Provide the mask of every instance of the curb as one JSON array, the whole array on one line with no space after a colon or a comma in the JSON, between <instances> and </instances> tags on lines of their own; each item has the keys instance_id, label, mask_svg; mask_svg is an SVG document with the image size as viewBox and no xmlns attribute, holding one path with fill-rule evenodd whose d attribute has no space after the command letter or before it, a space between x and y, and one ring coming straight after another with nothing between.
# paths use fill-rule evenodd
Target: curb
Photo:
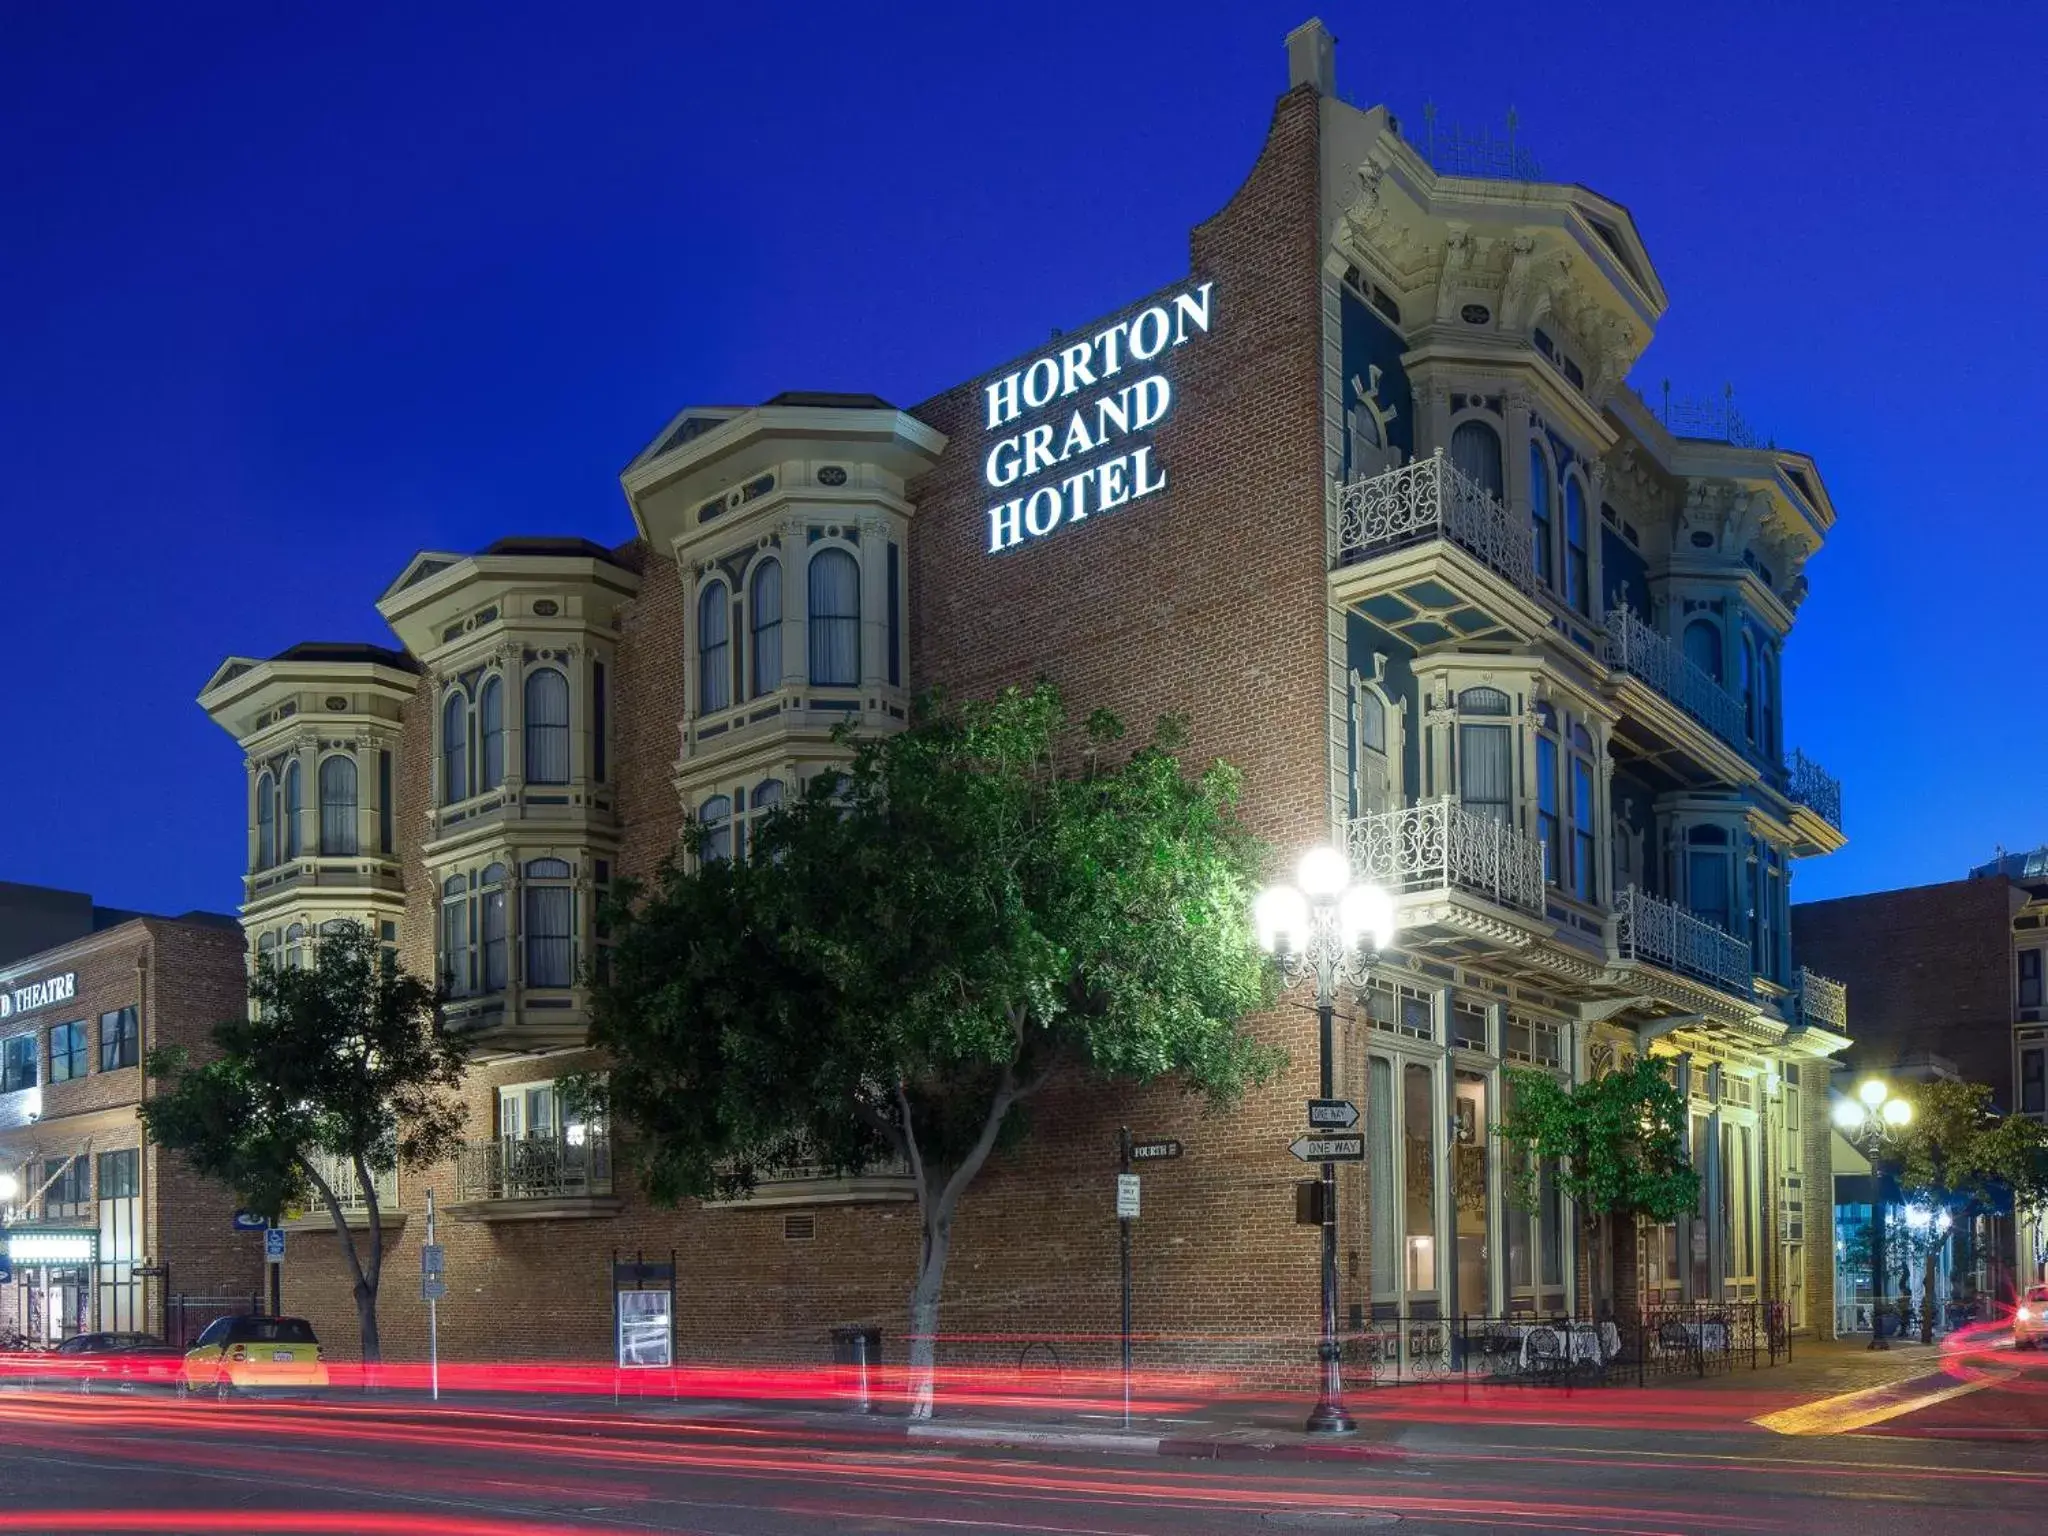
<instances>
[{"instance_id":1,"label":"curb","mask_svg":"<svg viewBox=\"0 0 2048 1536\"><path fill-rule=\"evenodd\" d=\"M1309 1461L1358 1462L1383 1459L1382 1453L1357 1442L1329 1444L1203 1438L1115 1431L1043 1429L1025 1426L910 1423L899 1432L905 1440L967 1446L1033 1448L1206 1460Z\"/></svg>"}]
</instances>

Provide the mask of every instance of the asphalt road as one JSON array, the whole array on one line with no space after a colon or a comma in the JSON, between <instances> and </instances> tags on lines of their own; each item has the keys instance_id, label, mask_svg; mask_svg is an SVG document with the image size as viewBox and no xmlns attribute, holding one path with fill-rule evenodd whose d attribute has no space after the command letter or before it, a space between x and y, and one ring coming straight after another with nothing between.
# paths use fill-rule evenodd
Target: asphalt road
<instances>
[{"instance_id":1,"label":"asphalt road","mask_svg":"<svg viewBox=\"0 0 2048 1536\"><path fill-rule=\"evenodd\" d=\"M1019 1531L1058 1536L1323 1530L1669 1532L2037 1533L2048 1528L2048 1403L2010 1384L1974 1392L1888 1422L1873 1434L1779 1436L1736 1417L1706 1428L1645 1427L1616 1419L1540 1424L1450 1414L1384 1431L1353 1462L1193 1461L1162 1457L969 1451L883 1443L842 1430L700 1416L652 1422L575 1409L557 1413L198 1401L132 1396L0 1394L0 1523L11 1532L347 1533L351 1536L498 1536L503 1533L682 1531L718 1535ZM2028 1436L1958 1433L1970 1425Z\"/></svg>"}]
</instances>

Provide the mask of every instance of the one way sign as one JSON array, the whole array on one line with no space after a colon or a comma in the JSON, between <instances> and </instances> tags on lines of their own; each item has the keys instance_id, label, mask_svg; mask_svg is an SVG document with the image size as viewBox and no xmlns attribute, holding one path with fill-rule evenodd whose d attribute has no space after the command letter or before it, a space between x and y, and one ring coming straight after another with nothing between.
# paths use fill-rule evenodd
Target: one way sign
<instances>
[{"instance_id":1,"label":"one way sign","mask_svg":"<svg viewBox=\"0 0 2048 1536\"><path fill-rule=\"evenodd\" d=\"M1302 1137L1293 1142L1290 1149L1294 1156L1305 1162L1364 1161L1363 1135L1347 1135L1326 1137Z\"/></svg>"},{"instance_id":2,"label":"one way sign","mask_svg":"<svg viewBox=\"0 0 2048 1536\"><path fill-rule=\"evenodd\" d=\"M1313 1099L1308 1102L1308 1123L1312 1128L1321 1129L1327 1128L1348 1129L1359 1121L1359 1113L1354 1103L1340 1099Z\"/></svg>"}]
</instances>

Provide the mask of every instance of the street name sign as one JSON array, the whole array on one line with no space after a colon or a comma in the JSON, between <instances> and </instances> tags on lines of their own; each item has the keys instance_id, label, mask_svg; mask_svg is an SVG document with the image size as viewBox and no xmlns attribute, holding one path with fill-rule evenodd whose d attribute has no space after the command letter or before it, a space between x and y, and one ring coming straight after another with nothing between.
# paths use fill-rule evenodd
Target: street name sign
<instances>
[{"instance_id":1,"label":"street name sign","mask_svg":"<svg viewBox=\"0 0 2048 1536\"><path fill-rule=\"evenodd\" d=\"M1152 1140L1132 1143L1130 1154L1133 1161L1146 1160L1173 1159L1182 1156L1183 1146L1178 1140Z\"/></svg>"},{"instance_id":2,"label":"street name sign","mask_svg":"<svg viewBox=\"0 0 2048 1536\"><path fill-rule=\"evenodd\" d=\"M1303 1137L1292 1142L1290 1150L1294 1156L1305 1162L1364 1161L1364 1147L1362 1134L1324 1137Z\"/></svg>"},{"instance_id":3,"label":"street name sign","mask_svg":"<svg viewBox=\"0 0 2048 1536\"><path fill-rule=\"evenodd\" d=\"M1308 1102L1308 1124L1315 1129L1331 1128L1348 1129L1358 1123L1359 1113L1354 1103L1341 1099L1313 1099Z\"/></svg>"}]
</instances>

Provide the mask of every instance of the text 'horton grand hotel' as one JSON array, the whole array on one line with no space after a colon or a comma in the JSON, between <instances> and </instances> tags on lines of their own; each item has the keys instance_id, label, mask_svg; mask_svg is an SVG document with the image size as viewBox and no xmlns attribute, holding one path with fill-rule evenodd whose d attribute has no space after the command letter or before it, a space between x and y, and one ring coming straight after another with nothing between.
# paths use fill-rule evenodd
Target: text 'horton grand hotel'
<instances>
[{"instance_id":1,"label":"text 'horton grand hotel'","mask_svg":"<svg viewBox=\"0 0 2048 1536\"><path fill-rule=\"evenodd\" d=\"M1516 1208L1488 1132L1510 1064L1582 1079L1645 1052L1674 1059L1704 1190L1699 1215L1616 1246L1615 1292L1636 1302L1783 1300L1795 1327L1830 1327L1825 1075L1848 1030L1842 989L1798 967L1786 934L1793 861L1841 846L1839 790L1782 739L1781 653L1834 509L1810 458L1665 418L1624 382L1667 304L1628 211L1593 191L1425 152L1390 115L1336 99L1331 38L1313 22L1288 39L1291 84L1240 190L1191 235L1189 267L1153 293L907 411L870 396L783 394L758 407L685 409L622 473L632 535L613 549L567 538L507 538L477 553L418 553L377 601L400 646L315 644L222 665L201 701L244 749L249 792L245 925L255 955L302 955L328 920L358 918L451 992L450 1021L475 1042L469 1144L452 1164L395 1181L395 1273L409 1270L431 1182L446 1251L443 1347L471 1357L608 1352L615 1254L677 1260L677 1352L821 1359L834 1325L900 1326L918 1246L903 1172L790 1170L738 1204L652 1208L613 1159L606 1127L572 1122L552 1085L581 1067L598 903L613 880L648 874L696 817L717 856L743 858L756 820L844 755L833 728L896 729L926 686L970 697L1047 674L1077 708L1191 717L1191 757L1239 764L1253 829L1287 855L1329 838L1400 898L1400 949L1340 1027L1339 1091L1361 1105L1369 1156L1342 1188L1340 1287L1353 1326L1408 1317L1400 1348L1431 1349L1430 1318L1590 1308L1590 1275L1571 1214L1549 1183L1534 1213ZM1184 1339L1312 1334L1318 1231L1295 1223L1293 1140L1314 1081L1313 1034L1293 1007L1261 1023L1292 1050L1289 1073L1226 1116L1206 1116L1176 1093L1048 1088L1030 1141L993 1164L960 1215L944 1313L949 1333L1111 1335L1117 1319L1116 1126L1184 1142L1186 1155L1149 1173L1135 1240L1139 1331ZM317 1228L293 1240L286 1302L353 1336L342 1266ZM390 1347L424 1346L423 1308L393 1288L383 1327Z\"/></svg>"}]
</instances>

